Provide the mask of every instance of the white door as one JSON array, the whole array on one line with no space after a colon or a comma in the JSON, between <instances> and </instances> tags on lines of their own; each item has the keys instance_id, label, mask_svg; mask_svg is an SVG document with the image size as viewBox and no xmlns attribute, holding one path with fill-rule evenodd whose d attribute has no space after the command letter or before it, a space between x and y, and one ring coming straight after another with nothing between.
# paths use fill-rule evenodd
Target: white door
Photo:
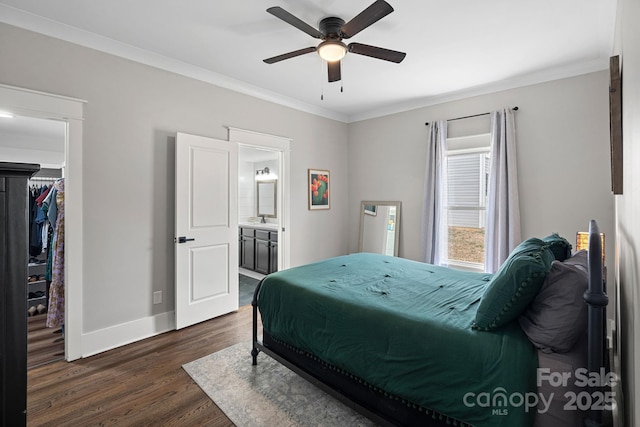
<instances>
[{"instance_id":1,"label":"white door","mask_svg":"<svg viewBox=\"0 0 640 427\"><path fill-rule=\"evenodd\" d=\"M176 227L175 232L176 266L176 328L178 329L222 315L238 309L238 235L237 212L237 177L238 151L236 143L186 134L178 133L176 139Z\"/></svg>"}]
</instances>

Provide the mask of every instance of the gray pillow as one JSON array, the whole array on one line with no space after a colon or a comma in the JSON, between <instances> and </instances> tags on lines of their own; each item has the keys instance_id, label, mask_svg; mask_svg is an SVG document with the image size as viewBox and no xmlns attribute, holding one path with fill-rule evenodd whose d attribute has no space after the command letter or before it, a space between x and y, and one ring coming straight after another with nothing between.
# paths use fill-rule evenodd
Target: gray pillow
<instances>
[{"instance_id":1,"label":"gray pillow","mask_svg":"<svg viewBox=\"0 0 640 427\"><path fill-rule=\"evenodd\" d=\"M538 293L526 310L519 317L519 323L531 342L538 348L547 353L551 352L562 353L570 350L587 327L587 306L583 298L583 293L587 290L588 284L587 251L578 252L570 258L563 262L553 261L551 269Z\"/></svg>"}]
</instances>

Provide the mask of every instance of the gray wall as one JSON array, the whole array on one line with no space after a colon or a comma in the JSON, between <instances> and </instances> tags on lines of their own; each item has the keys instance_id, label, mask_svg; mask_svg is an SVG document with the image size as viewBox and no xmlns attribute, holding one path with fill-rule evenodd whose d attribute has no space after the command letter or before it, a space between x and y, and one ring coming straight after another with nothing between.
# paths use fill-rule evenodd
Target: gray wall
<instances>
[{"instance_id":1,"label":"gray wall","mask_svg":"<svg viewBox=\"0 0 640 427\"><path fill-rule=\"evenodd\" d=\"M620 301L619 337L620 349L619 354L622 370L622 386L627 417L625 425L636 426L640 424L640 394L637 389L640 367L640 290L640 197L640 28L638 22L640 15L640 3L633 0L619 0L618 5L618 21L616 39L616 54L620 54L623 79L623 171L623 195L616 196L617 230L617 240L618 246L616 250L617 261L614 287L619 289Z\"/></svg>"},{"instance_id":2,"label":"gray wall","mask_svg":"<svg viewBox=\"0 0 640 427\"><path fill-rule=\"evenodd\" d=\"M78 98L86 100L83 142L83 150L84 279L83 333L87 334L173 310L174 297L174 136L178 131L227 140L226 125L291 138L291 264L297 265L347 252L347 167L347 125L263 101L191 79L0 23L0 83ZM331 210L307 211L307 168L330 169L333 184ZM161 305L152 305L152 291L162 290L166 298Z\"/></svg>"},{"instance_id":3,"label":"gray wall","mask_svg":"<svg viewBox=\"0 0 640 427\"><path fill-rule=\"evenodd\" d=\"M516 113L517 154L522 233L523 238L559 233L575 243L575 231L586 230L590 219L596 219L612 248L614 240L614 200L610 189L608 94L608 72L604 71L505 91L349 124L349 155L352 160L349 167L350 251L356 250L359 217L358 212L360 200L399 200L403 203L400 242L400 256L418 260L422 251L420 240L422 199L427 132L425 122L475 114L518 105L520 109ZM490 120L488 116L474 119L449 122L449 137L488 132ZM606 261L613 268L613 253Z\"/></svg>"}]
</instances>

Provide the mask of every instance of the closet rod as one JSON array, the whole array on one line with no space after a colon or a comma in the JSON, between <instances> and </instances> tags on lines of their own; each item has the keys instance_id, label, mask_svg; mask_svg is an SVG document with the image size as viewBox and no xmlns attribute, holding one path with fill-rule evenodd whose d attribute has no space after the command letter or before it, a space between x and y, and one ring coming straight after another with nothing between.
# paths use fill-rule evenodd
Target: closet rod
<instances>
[{"instance_id":1,"label":"closet rod","mask_svg":"<svg viewBox=\"0 0 640 427\"><path fill-rule=\"evenodd\" d=\"M446 121L452 121L470 118L482 116L492 114L489 112L484 112L486 113L481 113L473 115L471 115L460 117L449 119ZM516 106L511 109L514 111L518 111L520 107ZM424 126L428 126L430 122L426 122Z\"/></svg>"},{"instance_id":2,"label":"closet rod","mask_svg":"<svg viewBox=\"0 0 640 427\"><path fill-rule=\"evenodd\" d=\"M62 178L50 177L31 177L30 176L29 181L55 181Z\"/></svg>"}]
</instances>

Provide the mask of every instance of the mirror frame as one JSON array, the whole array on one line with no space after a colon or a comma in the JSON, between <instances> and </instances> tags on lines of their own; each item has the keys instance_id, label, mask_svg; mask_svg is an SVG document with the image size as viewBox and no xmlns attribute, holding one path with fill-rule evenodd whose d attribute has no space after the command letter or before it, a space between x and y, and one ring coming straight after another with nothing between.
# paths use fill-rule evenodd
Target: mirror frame
<instances>
[{"instance_id":1,"label":"mirror frame","mask_svg":"<svg viewBox=\"0 0 640 427\"><path fill-rule=\"evenodd\" d=\"M268 218L277 218L277 179L275 180L264 180L256 181L256 210L257 216L261 217L262 216ZM273 214L264 214L260 213L260 185L269 183L273 184Z\"/></svg>"},{"instance_id":2,"label":"mirror frame","mask_svg":"<svg viewBox=\"0 0 640 427\"><path fill-rule=\"evenodd\" d=\"M359 240L358 251L362 253L363 246L364 234L365 206L373 205L380 206L396 206L396 219L394 239L394 256L398 257L399 249L400 225L401 205L401 201L362 201L360 207L360 223Z\"/></svg>"}]
</instances>

